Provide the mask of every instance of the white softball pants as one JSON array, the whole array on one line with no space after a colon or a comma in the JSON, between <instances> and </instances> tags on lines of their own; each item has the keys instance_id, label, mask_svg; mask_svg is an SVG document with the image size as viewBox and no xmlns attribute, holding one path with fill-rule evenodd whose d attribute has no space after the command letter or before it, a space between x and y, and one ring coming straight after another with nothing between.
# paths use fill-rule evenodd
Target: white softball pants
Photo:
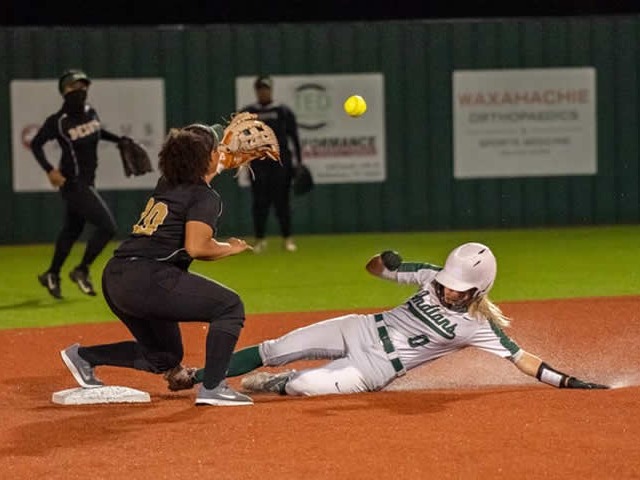
<instances>
[{"instance_id":1,"label":"white softball pants","mask_svg":"<svg viewBox=\"0 0 640 480\"><path fill-rule=\"evenodd\" d=\"M286 393L290 395L306 395L345 394L380 390L396 377L396 371L383 347L373 315L352 314L327 320L297 329L277 339L265 341L259 345L260 355L265 366L279 366L299 360L327 359L332 361L320 367L301 370L296 372L286 385Z\"/></svg>"}]
</instances>

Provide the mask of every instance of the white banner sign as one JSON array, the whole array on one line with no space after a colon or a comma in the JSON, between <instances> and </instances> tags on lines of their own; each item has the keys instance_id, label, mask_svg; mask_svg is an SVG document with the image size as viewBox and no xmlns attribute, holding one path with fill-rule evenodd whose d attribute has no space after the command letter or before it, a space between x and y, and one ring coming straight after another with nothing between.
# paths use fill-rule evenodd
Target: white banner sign
<instances>
[{"instance_id":1,"label":"white banner sign","mask_svg":"<svg viewBox=\"0 0 640 480\"><path fill-rule=\"evenodd\" d=\"M153 188L158 180L157 155L165 136L165 107L164 80L157 78L145 79L92 79L87 102L95 108L101 121L102 127L118 135L130 136L147 148L155 171L139 177L125 177L116 143L102 140L98 145L98 168L96 176L96 188L108 190L143 189ZM32 191L53 191L45 173L37 162L29 147L30 142L47 117L62 108L63 99L58 93L58 80L13 80L10 84L12 132L13 189L17 192ZM61 152L56 140L47 143L44 148L49 162L57 168Z\"/></svg>"},{"instance_id":2,"label":"white banner sign","mask_svg":"<svg viewBox=\"0 0 640 480\"><path fill-rule=\"evenodd\" d=\"M302 151L302 160L309 168L317 184L383 182L386 178L386 144L385 139L384 76L377 73L362 74L307 75L273 76L273 98L275 103L284 103L294 111L297 119ZM236 108L240 109L256 101L254 86L256 76L236 78ZM343 102L350 96L355 94L363 96L367 103L367 111L362 117L350 118L343 110ZM240 185L248 186L248 177L240 176Z\"/></svg>"},{"instance_id":3,"label":"white banner sign","mask_svg":"<svg viewBox=\"0 0 640 480\"><path fill-rule=\"evenodd\" d=\"M453 76L454 178L509 177L580 175L597 174L596 125L596 72L594 68L549 68L539 69L454 71Z\"/></svg>"}]
</instances>

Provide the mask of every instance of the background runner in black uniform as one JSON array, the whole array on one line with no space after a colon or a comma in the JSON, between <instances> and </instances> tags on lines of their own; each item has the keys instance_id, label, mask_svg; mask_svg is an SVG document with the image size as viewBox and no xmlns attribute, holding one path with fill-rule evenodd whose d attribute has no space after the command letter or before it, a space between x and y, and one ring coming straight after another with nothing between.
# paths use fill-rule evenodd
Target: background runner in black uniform
<instances>
[{"instance_id":1,"label":"background runner in black uniform","mask_svg":"<svg viewBox=\"0 0 640 480\"><path fill-rule=\"evenodd\" d=\"M170 130L159 154L159 166L162 176L128 238L123 241L105 267L102 279L104 296L111 309L133 334L135 340L81 348L77 343L61 352L63 359L80 385L88 388L101 386L102 382L94 376L93 367L101 365L119 366L155 373L171 373L182 370L183 346L179 322L195 321L209 323L203 384L197 396L196 404L225 405L246 405L254 403L250 398L231 389L224 380L227 367L245 320L244 304L238 294L225 286L187 270L193 259L214 260L240 253L251 248L244 240L233 238L221 243L214 238L222 208L221 197L209 184L215 175L218 164L217 136L212 128L201 125Z\"/></svg>"},{"instance_id":2,"label":"background runner in black uniform","mask_svg":"<svg viewBox=\"0 0 640 480\"><path fill-rule=\"evenodd\" d=\"M258 77L254 84L257 102L244 107L241 111L256 113L259 119L273 129L278 140L280 151L281 165L275 162L255 160L250 164L254 174L251 181L252 201L252 212L256 242L253 249L257 253L263 252L267 245L265 238L267 221L270 209L273 204L283 240L283 246L288 251L295 251L297 247L292 238L291 184L293 176L292 152L288 145L291 139L296 163L301 164L301 151L295 114L287 105L274 103L272 96L273 83L271 77Z\"/></svg>"},{"instance_id":3,"label":"background runner in black uniform","mask_svg":"<svg viewBox=\"0 0 640 480\"><path fill-rule=\"evenodd\" d=\"M48 270L38 277L40 283L56 298L61 299L60 271L74 244L79 238L87 221L96 228L88 240L81 262L70 273L71 280L77 283L82 292L94 296L95 292L89 276L89 267L116 233L117 227L113 215L95 187L95 177L98 160L97 155L98 142L102 139L112 142L118 142L123 138L102 128L96 110L86 103L87 93L91 81L85 73L79 70L68 70L59 78L59 90L65 99L61 109L48 117L31 142L31 149L38 162L47 173L50 183L59 190L65 203L64 223L56 241L54 255ZM48 141L58 141L61 151L58 169L47 160L43 147Z\"/></svg>"}]
</instances>

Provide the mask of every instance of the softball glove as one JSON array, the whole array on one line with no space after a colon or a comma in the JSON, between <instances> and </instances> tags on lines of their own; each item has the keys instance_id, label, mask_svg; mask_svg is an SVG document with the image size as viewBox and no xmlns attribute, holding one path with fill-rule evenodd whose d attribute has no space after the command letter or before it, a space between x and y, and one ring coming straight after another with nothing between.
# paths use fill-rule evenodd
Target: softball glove
<instances>
[{"instance_id":1,"label":"softball glove","mask_svg":"<svg viewBox=\"0 0 640 480\"><path fill-rule=\"evenodd\" d=\"M177 391L191 389L195 383L195 379L194 377L197 369L192 367L186 367L182 365L178 365L172 369L164 372L163 377L167 382L168 389L172 391Z\"/></svg>"},{"instance_id":2,"label":"softball glove","mask_svg":"<svg viewBox=\"0 0 640 480\"><path fill-rule=\"evenodd\" d=\"M219 141L217 149L220 154L219 171L247 166L253 159L269 159L280 162L280 151L277 139L272 129L263 122L257 119L257 115L245 112L235 114L224 129L222 137Z\"/></svg>"},{"instance_id":3,"label":"softball glove","mask_svg":"<svg viewBox=\"0 0 640 480\"><path fill-rule=\"evenodd\" d=\"M146 150L142 145L127 136L121 138L117 145L118 147L125 175L128 177L132 175L139 176L153 171L149 156Z\"/></svg>"}]
</instances>

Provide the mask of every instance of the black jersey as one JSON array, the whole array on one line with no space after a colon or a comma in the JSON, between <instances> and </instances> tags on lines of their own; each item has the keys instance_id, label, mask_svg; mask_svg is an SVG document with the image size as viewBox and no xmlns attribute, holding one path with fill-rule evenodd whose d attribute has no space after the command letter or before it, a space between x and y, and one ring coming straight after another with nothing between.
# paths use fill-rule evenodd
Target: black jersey
<instances>
[{"instance_id":1,"label":"black jersey","mask_svg":"<svg viewBox=\"0 0 640 480\"><path fill-rule=\"evenodd\" d=\"M56 140L61 148L61 156L59 162L59 169L63 176L69 181L77 180L88 185L94 185L98 160L97 153L97 146L100 139L115 142L119 141L120 137L106 130L102 129L99 117L95 109L87 105L82 113L69 114L62 109L48 117L31 142L31 149L38 162L45 171L49 172L54 168L46 157L43 148L44 144L52 140Z\"/></svg>"},{"instance_id":2,"label":"black jersey","mask_svg":"<svg viewBox=\"0 0 640 480\"><path fill-rule=\"evenodd\" d=\"M258 114L258 120L261 120L273 130L277 138L280 147L281 159L285 166L291 166L291 152L289 148L289 138L292 141L297 164L301 162L300 149L300 144L295 115L291 109L285 105L273 103L265 105L255 103L244 107L241 111ZM265 162L270 165L275 162Z\"/></svg>"},{"instance_id":3,"label":"black jersey","mask_svg":"<svg viewBox=\"0 0 640 480\"><path fill-rule=\"evenodd\" d=\"M137 223L133 225L132 231L128 238L123 241L114 253L116 257L137 257L150 258L175 264L184 269L188 268L193 259L189 256L184 247L185 237L185 226L188 221L202 221L212 227L215 236L218 220L222 211L222 202L218 193L210 186L204 182L197 184L172 186L161 176Z\"/></svg>"}]
</instances>

